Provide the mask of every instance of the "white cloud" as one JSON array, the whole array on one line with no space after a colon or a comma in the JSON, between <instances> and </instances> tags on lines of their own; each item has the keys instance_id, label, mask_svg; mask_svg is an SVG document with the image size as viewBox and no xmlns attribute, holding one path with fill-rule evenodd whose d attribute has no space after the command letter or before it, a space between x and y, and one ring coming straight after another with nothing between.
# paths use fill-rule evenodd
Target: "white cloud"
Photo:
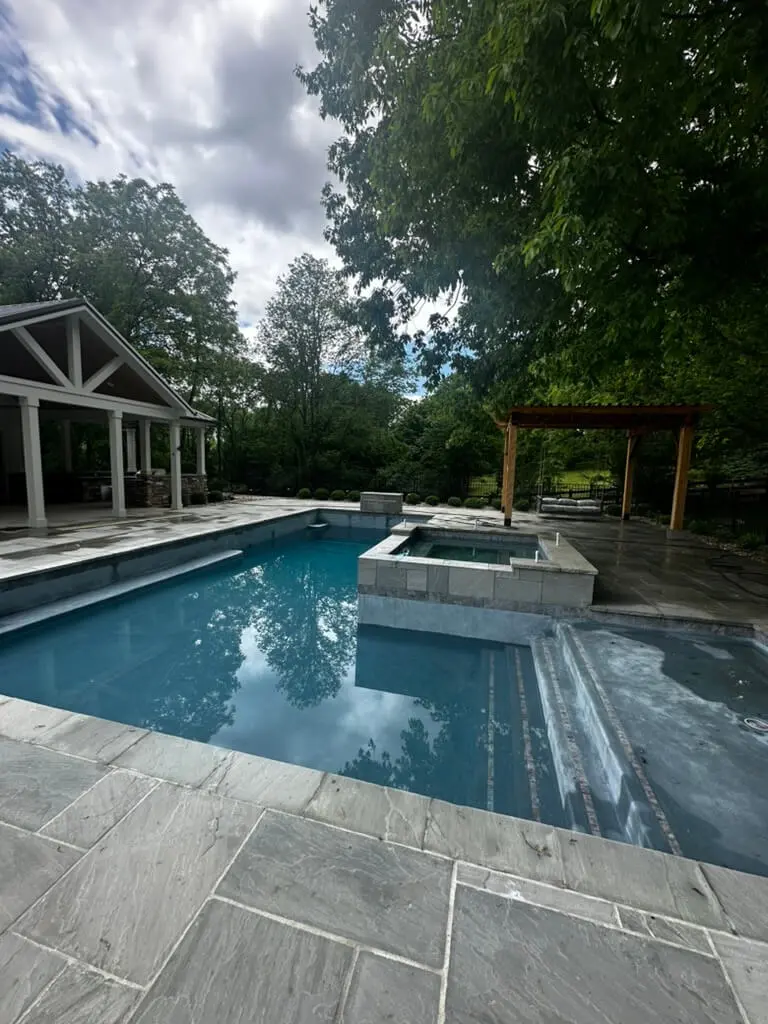
<instances>
[{"instance_id":1,"label":"white cloud","mask_svg":"<svg viewBox=\"0 0 768 1024\"><path fill-rule=\"evenodd\" d=\"M315 51L307 20L307 0L134 0L130 5L111 0L7 0L10 23L0 23L0 53L8 78L0 90L0 139L22 155L62 162L74 176L84 179L111 177L119 173L172 183L211 238L231 251L231 262L239 276L236 295L244 323L257 319L277 277L302 250L334 258L322 235L324 224L319 192L326 178L325 153L337 130L321 120L293 74L296 63L313 63ZM36 96L34 117L24 118L20 97Z\"/></svg>"}]
</instances>

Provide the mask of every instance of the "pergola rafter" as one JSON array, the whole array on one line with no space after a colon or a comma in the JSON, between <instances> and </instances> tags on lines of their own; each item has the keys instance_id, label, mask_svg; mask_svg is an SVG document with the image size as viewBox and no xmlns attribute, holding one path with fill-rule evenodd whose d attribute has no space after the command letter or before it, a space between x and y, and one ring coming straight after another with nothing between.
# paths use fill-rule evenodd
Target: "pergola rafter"
<instances>
[{"instance_id":1,"label":"pergola rafter","mask_svg":"<svg viewBox=\"0 0 768 1024\"><path fill-rule=\"evenodd\" d=\"M712 410L709 405L555 405L551 406L515 406L508 410L503 420L497 424L505 433L502 502L505 525L510 525L513 500L518 429L621 429L627 431L628 440L622 506L622 518L629 519L630 515L636 453L640 438L647 433L671 429L677 436L677 457L674 493L670 523L670 530L680 530L683 526L688 479L695 432L700 416Z\"/></svg>"}]
</instances>

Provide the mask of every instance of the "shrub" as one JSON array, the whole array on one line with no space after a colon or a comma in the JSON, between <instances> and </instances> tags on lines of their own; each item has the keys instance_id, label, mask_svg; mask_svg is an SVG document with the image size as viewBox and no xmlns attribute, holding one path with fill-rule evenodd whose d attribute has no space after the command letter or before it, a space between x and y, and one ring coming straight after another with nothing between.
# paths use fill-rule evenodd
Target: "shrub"
<instances>
[{"instance_id":1,"label":"shrub","mask_svg":"<svg viewBox=\"0 0 768 1024\"><path fill-rule=\"evenodd\" d=\"M461 507L462 503L461 499L457 497L453 496L448 498L446 504L449 506L457 508Z\"/></svg>"},{"instance_id":2,"label":"shrub","mask_svg":"<svg viewBox=\"0 0 768 1024\"><path fill-rule=\"evenodd\" d=\"M302 499L308 499L312 497L312 493L310 489L306 487L302 487L297 493L297 498Z\"/></svg>"},{"instance_id":3,"label":"shrub","mask_svg":"<svg viewBox=\"0 0 768 1024\"><path fill-rule=\"evenodd\" d=\"M409 492L405 497L405 502L408 504L417 505L421 503L421 498L419 494L414 492Z\"/></svg>"},{"instance_id":4,"label":"shrub","mask_svg":"<svg viewBox=\"0 0 768 1024\"><path fill-rule=\"evenodd\" d=\"M763 546L764 538L762 534L755 532L748 532L741 535L738 539L738 544L746 550L751 551L756 550Z\"/></svg>"},{"instance_id":5,"label":"shrub","mask_svg":"<svg viewBox=\"0 0 768 1024\"><path fill-rule=\"evenodd\" d=\"M223 492L220 490L208 490L208 502L211 503L219 502L223 501Z\"/></svg>"},{"instance_id":6,"label":"shrub","mask_svg":"<svg viewBox=\"0 0 768 1024\"><path fill-rule=\"evenodd\" d=\"M687 523L687 529L692 533L701 535L710 533L712 530L712 525L704 520L693 519Z\"/></svg>"},{"instance_id":7,"label":"shrub","mask_svg":"<svg viewBox=\"0 0 768 1024\"><path fill-rule=\"evenodd\" d=\"M355 502L360 500L360 492L357 490L350 490L347 494L347 500Z\"/></svg>"},{"instance_id":8,"label":"shrub","mask_svg":"<svg viewBox=\"0 0 768 1024\"><path fill-rule=\"evenodd\" d=\"M330 494L331 500L336 501L344 501L346 498L346 491L339 489L334 489Z\"/></svg>"},{"instance_id":9,"label":"shrub","mask_svg":"<svg viewBox=\"0 0 768 1024\"><path fill-rule=\"evenodd\" d=\"M621 516L622 512L622 507L618 504L606 504L603 510L606 515L613 516Z\"/></svg>"},{"instance_id":10,"label":"shrub","mask_svg":"<svg viewBox=\"0 0 768 1024\"><path fill-rule=\"evenodd\" d=\"M526 497L521 497L514 502L514 508L519 511L526 512L530 510L530 499ZM500 508L500 502L499 505Z\"/></svg>"},{"instance_id":11,"label":"shrub","mask_svg":"<svg viewBox=\"0 0 768 1024\"><path fill-rule=\"evenodd\" d=\"M190 505L205 505L207 502L207 498L205 493L201 492L192 492L190 495Z\"/></svg>"},{"instance_id":12,"label":"shrub","mask_svg":"<svg viewBox=\"0 0 768 1024\"><path fill-rule=\"evenodd\" d=\"M439 505L439 498L434 495L430 495L424 498L424 502L428 505L433 507Z\"/></svg>"},{"instance_id":13,"label":"shrub","mask_svg":"<svg viewBox=\"0 0 768 1024\"><path fill-rule=\"evenodd\" d=\"M329 492L327 488L321 488L317 488L314 492L314 498L318 500L327 500L329 497Z\"/></svg>"},{"instance_id":14,"label":"shrub","mask_svg":"<svg viewBox=\"0 0 768 1024\"><path fill-rule=\"evenodd\" d=\"M501 510L501 499L496 497L493 498L491 498L489 503L492 508L496 510Z\"/></svg>"},{"instance_id":15,"label":"shrub","mask_svg":"<svg viewBox=\"0 0 768 1024\"><path fill-rule=\"evenodd\" d=\"M208 479L208 485L209 491L219 491L223 492L230 489L230 484L222 478L213 477Z\"/></svg>"},{"instance_id":16,"label":"shrub","mask_svg":"<svg viewBox=\"0 0 768 1024\"><path fill-rule=\"evenodd\" d=\"M468 497L464 502L464 507L470 509L480 509L484 508L486 504L486 500L481 497Z\"/></svg>"}]
</instances>

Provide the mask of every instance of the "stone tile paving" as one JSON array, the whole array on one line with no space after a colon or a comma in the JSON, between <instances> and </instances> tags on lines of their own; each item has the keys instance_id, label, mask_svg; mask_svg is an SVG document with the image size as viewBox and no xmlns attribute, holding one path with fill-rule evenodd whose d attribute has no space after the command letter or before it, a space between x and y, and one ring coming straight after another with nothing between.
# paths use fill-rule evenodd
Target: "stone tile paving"
<instances>
[{"instance_id":1,"label":"stone tile paving","mask_svg":"<svg viewBox=\"0 0 768 1024\"><path fill-rule=\"evenodd\" d=\"M768 880L320 773L151 734L10 699L0 705L0 1024L228 1024L290 1022L341 1024L535 1024L647 1024L768 1024Z\"/></svg>"},{"instance_id":2,"label":"stone tile paving","mask_svg":"<svg viewBox=\"0 0 768 1024\"><path fill-rule=\"evenodd\" d=\"M638 621L691 620L715 626L719 623L735 625L752 624L768 629L768 572L760 562L727 552L720 552L686 533L670 538L662 528L641 522L624 523L613 519L594 521L557 521L532 514L516 513L512 526L526 531L561 532L598 570L593 610L593 616L634 616ZM237 528L319 507L359 513L359 504L325 502L318 506L294 499L252 498L196 510L54 528L44 538L16 534L0 538L0 581L40 570L72 566L97 557L131 553L173 541L190 540L215 532ZM489 509L477 511L440 508L436 519L468 526L478 520L499 526L502 514ZM429 590L439 590L441 572L447 580L447 568L429 567Z\"/></svg>"}]
</instances>

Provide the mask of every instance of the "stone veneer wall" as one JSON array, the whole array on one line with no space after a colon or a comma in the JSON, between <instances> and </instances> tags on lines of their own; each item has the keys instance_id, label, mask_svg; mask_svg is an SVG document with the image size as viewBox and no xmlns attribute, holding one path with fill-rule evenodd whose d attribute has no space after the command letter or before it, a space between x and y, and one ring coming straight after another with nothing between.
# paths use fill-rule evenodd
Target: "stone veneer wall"
<instances>
[{"instance_id":1,"label":"stone veneer wall","mask_svg":"<svg viewBox=\"0 0 768 1024\"><path fill-rule=\"evenodd\" d=\"M125 486L127 507L165 507L169 506L171 481L170 474L163 476L144 477L140 476L126 478ZM182 474L182 492L183 498L187 498L192 493L207 493L207 479L206 475Z\"/></svg>"}]
</instances>

